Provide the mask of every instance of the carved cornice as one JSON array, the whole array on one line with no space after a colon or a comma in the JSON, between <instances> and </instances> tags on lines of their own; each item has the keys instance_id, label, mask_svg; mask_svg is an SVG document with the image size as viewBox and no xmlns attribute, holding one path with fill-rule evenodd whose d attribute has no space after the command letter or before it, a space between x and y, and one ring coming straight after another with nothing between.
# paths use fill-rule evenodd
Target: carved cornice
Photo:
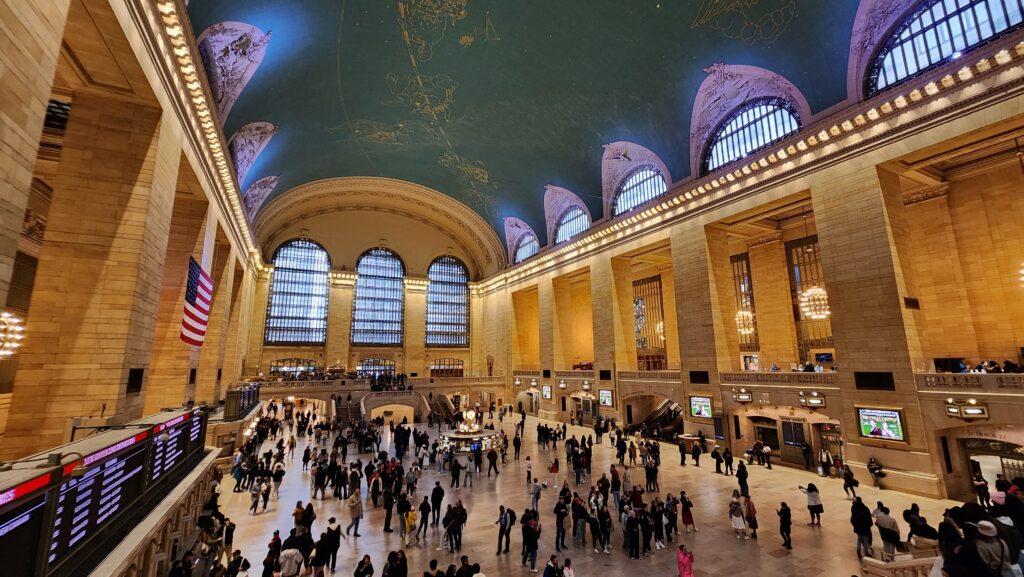
<instances>
[{"instance_id":1,"label":"carved cornice","mask_svg":"<svg viewBox=\"0 0 1024 577\"><path fill-rule=\"evenodd\" d=\"M782 238L782 231L772 233L751 239L746 241L746 247L749 249L760 246L776 242L781 242Z\"/></svg>"},{"instance_id":2,"label":"carved cornice","mask_svg":"<svg viewBox=\"0 0 1024 577\"><path fill-rule=\"evenodd\" d=\"M947 196L950 187L949 183L944 183L939 185L915 191L911 193L904 195L903 200L904 207L935 199Z\"/></svg>"}]
</instances>

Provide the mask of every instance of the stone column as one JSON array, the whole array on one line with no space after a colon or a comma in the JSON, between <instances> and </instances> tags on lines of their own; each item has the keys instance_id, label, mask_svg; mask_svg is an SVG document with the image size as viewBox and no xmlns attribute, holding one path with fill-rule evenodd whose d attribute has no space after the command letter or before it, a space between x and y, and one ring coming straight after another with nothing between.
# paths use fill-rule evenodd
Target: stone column
<instances>
[{"instance_id":1,"label":"stone column","mask_svg":"<svg viewBox=\"0 0 1024 577\"><path fill-rule=\"evenodd\" d=\"M251 321L249 326L248 351L246 355L243 375L256 375L260 372L262 365L261 360L264 343L264 334L269 295L270 283L273 272L273 267L265 267L257 272L257 277L254 284L253 296L251 304Z\"/></svg>"},{"instance_id":2,"label":"stone column","mask_svg":"<svg viewBox=\"0 0 1024 577\"><path fill-rule=\"evenodd\" d=\"M567 279L555 278L551 282L553 305L552 312L553 316L552 327L552 348L553 356L551 370L568 370L572 368L573 346L572 312L573 308L570 283Z\"/></svg>"},{"instance_id":3,"label":"stone column","mask_svg":"<svg viewBox=\"0 0 1024 577\"><path fill-rule=\"evenodd\" d=\"M840 370L834 378L842 390L844 433L847 463L859 468L872 455L888 465L887 486L930 495L942 494L937 450L933 447L931 435L926 432L919 404L914 371L928 368L919 334L917 313L904 307L903 297L915 295L909 267L903 260L909 252L902 197L897 175L880 171L857 171L812 183L811 192L826 287L829 298L833 336ZM860 438L855 409L856 405L902 409L907 443L900 443ZM887 380L891 382L893 390L880 390Z\"/></svg>"},{"instance_id":4,"label":"stone column","mask_svg":"<svg viewBox=\"0 0 1024 577\"><path fill-rule=\"evenodd\" d=\"M251 308L251 297L253 285L253 276L236 261L234 275L234 284L235 288L232 292L232 302L228 322L228 326L221 382L221 395L225 394L226 390L241 379L244 360L242 356L246 349Z\"/></svg>"},{"instance_id":5,"label":"stone column","mask_svg":"<svg viewBox=\"0 0 1024 577\"><path fill-rule=\"evenodd\" d=\"M781 232L747 242L750 267L750 272L754 298L760 355L759 359L762 370L767 370L773 362L784 371L800 360L785 246L781 239Z\"/></svg>"},{"instance_id":6,"label":"stone column","mask_svg":"<svg viewBox=\"0 0 1024 577\"><path fill-rule=\"evenodd\" d=\"M595 369L613 370L613 372L635 370L636 366L636 345L634 329L632 276L630 259L618 257L608 258L597 257L592 264L591 273Z\"/></svg>"},{"instance_id":7,"label":"stone column","mask_svg":"<svg viewBox=\"0 0 1024 577\"><path fill-rule=\"evenodd\" d=\"M223 373L224 353L228 331L227 323L230 317L230 305L233 299L233 293L236 289L234 277L236 255L230 245L219 242L215 244L211 276L214 280L214 293L204 343L200 350L200 359L197 373L195 397L195 402L208 402L215 406L220 397L221 383Z\"/></svg>"},{"instance_id":8,"label":"stone column","mask_svg":"<svg viewBox=\"0 0 1024 577\"><path fill-rule=\"evenodd\" d=\"M152 414L163 408L179 406L186 401L190 367L193 368L191 347L180 339L189 257L201 262L208 221L208 202L180 194L175 200L165 261L166 265L163 275L150 370L145 395L144 414Z\"/></svg>"},{"instance_id":9,"label":"stone column","mask_svg":"<svg viewBox=\"0 0 1024 577\"><path fill-rule=\"evenodd\" d=\"M26 207L48 102L51 94L61 42L69 7L69 0L1 0L0 5L0 39L4 48L0 52L0 69L4 78L0 85L0 303L5 303Z\"/></svg>"},{"instance_id":10,"label":"stone column","mask_svg":"<svg viewBox=\"0 0 1024 577\"><path fill-rule=\"evenodd\" d=\"M540 367L542 372L540 384L550 386L552 391L551 400L541 399L539 417L557 419L559 414L559 391L556 385L557 381L554 377L555 363L555 307L552 281L550 277L543 277L538 280L537 300L538 306L539 351ZM543 371L551 371L549 378L543 378Z\"/></svg>"},{"instance_id":11,"label":"stone column","mask_svg":"<svg viewBox=\"0 0 1024 577\"><path fill-rule=\"evenodd\" d=\"M398 369L408 374L414 372L422 375L428 372L425 360L426 294L429 281L425 278L406 277L405 282L404 367Z\"/></svg>"},{"instance_id":12,"label":"stone column","mask_svg":"<svg viewBox=\"0 0 1024 577\"><path fill-rule=\"evenodd\" d=\"M349 356L351 337L351 330L352 312L356 275L353 273L331 272L331 285L329 290L327 338L324 361L326 365L341 364L349 370L354 370L354 365Z\"/></svg>"},{"instance_id":13,"label":"stone column","mask_svg":"<svg viewBox=\"0 0 1024 577\"><path fill-rule=\"evenodd\" d=\"M69 438L71 419L79 416L105 418L118 422L141 416L143 405L142 394L126 391L129 369L149 369L181 150L173 131L162 123L159 110L84 90L77 93L65 136L49 216L46 242L42 247L26 332L28 336L21 354L10 415L0 458L15 458L62 443Z\"/></svg>"}]
</instances>

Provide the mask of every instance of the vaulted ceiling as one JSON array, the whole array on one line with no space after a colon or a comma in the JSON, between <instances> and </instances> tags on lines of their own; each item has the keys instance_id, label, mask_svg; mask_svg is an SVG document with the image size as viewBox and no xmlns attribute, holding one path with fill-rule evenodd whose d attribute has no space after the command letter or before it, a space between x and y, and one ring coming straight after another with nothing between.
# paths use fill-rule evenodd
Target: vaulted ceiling
<instances>
[{"instance_id":1,"label":"vaulted ceiling","mask_svg":"<svg viewBox=\"0 0 1024 577\"><path fill-rule=\"evenodd\" d=\"M690 112L707 67L718 62L758 66L782 75L801 90L815 114L847 98L847 61L858 1L774 0L191 0L188 11L208 69L214 71L213 92L254 214L288 190L320 179L357 176L394 178L437 190L471 207L498 231L504 216L520 217L544 237L544 185L560 185L580 195L596 219L602 216L601 145L626 140L647 147L664 160L675 182L690 175Z\"/></svg>"}]
</instances>

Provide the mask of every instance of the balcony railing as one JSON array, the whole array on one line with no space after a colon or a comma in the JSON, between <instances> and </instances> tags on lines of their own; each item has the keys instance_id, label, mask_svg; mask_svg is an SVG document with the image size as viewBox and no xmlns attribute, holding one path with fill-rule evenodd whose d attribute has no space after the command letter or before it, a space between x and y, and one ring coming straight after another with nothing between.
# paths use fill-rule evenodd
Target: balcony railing
<instances>
[{"instance_id":1,"label":"balcony railing","mask_svg":"<svg viewBox=\"0 0 1024 577\"><path fill-rule=\"evenodd\" d=\"M724 372L720 374L721 385L788 385L792 386L815 385L830 385L834 384L835 373L827 372L820 373L802 372Z\"/></svg>"},{"instance_id":2,"label":"balcony railing","mask_svg":"<svg viewBox=\"0 0 1024 577\"><path fill-rule=\"evenodd\" d=\"M555 370L555 378L585 379L594 379L596 376L596 370Z\"/></svg>"},{"instance_id":3,"label":"balcony railing","mask_svg":"<svg viewBox=\"0 0 1024 577\"><path fill-rule=\"evenodd\" d=\"M518 370L513 370L512 373L513 377L524 377L541 378L541 370L523 369Z\"/></svg>"},{"instance_id":4,"label":"balcony railing","mask_svg":"<svg viewBox=\"0 0 1024 577\"><path fill-rule=\"evenodd\" d=\"M624 380L652 381L681 383L681 371L676 371L669 370L665 371L618 371L618 380Z\"/></svg>"},{"instance_id":5,"label":"balcony railing","mask_svg":"<svg viewBox=\"0 0 1024 577\"><path fill-rule=\"evenodd\" d=\"M335 380L307 381L273 381L261 383L261 390L265 393L271 393L288 392L289 394L305 392L319 392L340 390L353 391L369 391L371 381L364 379L339 379ZM439 377L431 378L427 377L405 378L405 385L414 389L440 387L463 386L504 386L504 377L498 376L483 376L479 377Z\"/></svg>"},{"instance_id":6,"label":"balcony railing","mask_svg":"<svg viewBox=\"0 0 1024 577\"><path fill-rule=\"evenodd\" d=\"M916 377L918 391L933 390L964 390L977 391L982 390L990 392L1024 392L1024 374L972 373L953 374L949 373L918 373Z\"/></svg>"}]
</instances>

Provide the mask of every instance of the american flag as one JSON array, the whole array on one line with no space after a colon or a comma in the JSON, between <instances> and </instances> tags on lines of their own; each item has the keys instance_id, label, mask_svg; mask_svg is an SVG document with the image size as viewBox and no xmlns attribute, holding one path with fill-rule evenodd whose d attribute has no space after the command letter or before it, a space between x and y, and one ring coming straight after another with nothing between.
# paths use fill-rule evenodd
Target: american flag
<instances>
[{"instance_id":1,"label":"american flag","mask_svg":"<svg viewBox=\"0 0 1024 577\"><path fill-rule=\"evenodd\" d=\"M204 341L213 289L213 280L191 256L190 259L180 339L191 346L202 346Z\"/></svg>"}]
</instances>

